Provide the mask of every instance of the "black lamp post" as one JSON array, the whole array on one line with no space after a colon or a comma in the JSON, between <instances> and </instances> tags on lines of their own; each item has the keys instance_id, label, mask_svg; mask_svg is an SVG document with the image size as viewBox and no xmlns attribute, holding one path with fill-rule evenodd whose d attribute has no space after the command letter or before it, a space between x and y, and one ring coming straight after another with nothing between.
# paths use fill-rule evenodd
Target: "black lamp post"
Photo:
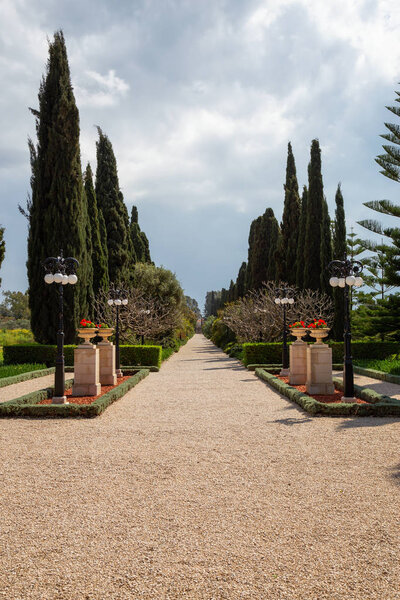
<instances>
[{"instance_id":1,"label":"black lamp post","mask_svg":"<svg viewBox=\"0 0 400 600\"><path fill-rule=\"evenodd\" d=\"M354 399L354 378L353 365L351 353L351 328L349 304L349 289L353 286L360 287L363 283L363 279L358 275L363 271L363 266L361 262L356 260L350 260L346 258L343 261L337 260L332 261L327 267L331 275L330 282L331 287L339 287L344 289L344 364L343 369L344 399Z\"/></svg>"},{"instance_id":2,"label":"black lamp post","mask_svg":"<svg viewBox=\"0 0 400 600\"><path fill-rule=\"evenodd\" d=\"M125 307L128 303L128 293L125 289L115 288L114 289L110 289L109 293L110 297L108 301L108 306L116 306L116 329L115 334L116 356L116 372L118 377L122 377L122 372L120 368L120 359L119 336L119 310L121 305Z\"/></svg>"},{"instance_id":3,"label":"black lamp post","mask_svg":"<svg viewBox=\"0 0 400 600\"><path fill-rule=\"evenodd\" d=\"M288 305L294 305L294 296L295 292L294 289L287 287L280 288L275 288L275 303L282 306L283 310L283 336L282 359L282 369L280 373L282 376L288 375L289 365L289 352L287 344L287 333L286 310Z\"/></svg>"},{"instance_id":4,"label":"black lamp post","mask_svg":"<svg viewBox=\"0 0 400 600\"><path fill-rule=\"evenodd\" d=\"M63 296L63 286L68 284L75 285L77 282L76 270L79 265L78 261L73 257L64 258L62 249L59 257L48 257L43 261L43 265L46 272L44 279L47 284L58 283L59 299L59 326L57 334L57 355L55 365L55 381L53 403L60 404L66 402L65 391L65 372L64 349Z\"/></svg>"}]
</instances>

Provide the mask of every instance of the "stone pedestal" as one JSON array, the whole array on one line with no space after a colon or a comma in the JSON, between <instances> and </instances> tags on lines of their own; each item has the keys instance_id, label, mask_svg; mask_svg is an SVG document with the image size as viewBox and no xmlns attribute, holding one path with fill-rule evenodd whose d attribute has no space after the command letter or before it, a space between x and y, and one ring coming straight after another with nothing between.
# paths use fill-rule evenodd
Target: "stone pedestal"
<instances>
[{"instance_id":1,"label":"stone pedestal","mask_svg":"<svg viewBox=\"0 0 400 600\"><path fill-rule=\"evenodd\" d=\"M98 343L97 347L99 351L100 377L100 381L101 385L116 385L117 381L117 376L115 368L115 346L109 341L104 340Z\"/></svg>"},{"instance_id":2,"label":"stone pedestal","mask_svg":"<svg viewBox=\"0 0 400 600\"><path fill-rule=\"evenodd\" d=\"M332 349L322 342L309 345L307 348L307 374L306 389L309 394L329 395L334 393L334 387L332 379Z\"/></svg>"},{"instance_id":3,"label":"stone pedestal","mask_svg":"<svg viewBox=\"0 0 400 600\"><path fill-rule=\"evenodd\" d=\"M76 348L74 351L74 383L72 389L72 396L95 396L101 393L101 386L99 376L99 350L93 345L89 343L84 343Z\"/></svg>"},{"instance_id":4,"label":"stone pedestal","mask_svg":"<svg viewBox=\"0 0 400 600\"><path fill-rule=\"evenodd\" d=\"M289 384L300 385L305 384L307 379L307 344L301 340L297 339L290 347L289 351L290 353L290 363L289 380Z\"/></svg>"}]
</instances>

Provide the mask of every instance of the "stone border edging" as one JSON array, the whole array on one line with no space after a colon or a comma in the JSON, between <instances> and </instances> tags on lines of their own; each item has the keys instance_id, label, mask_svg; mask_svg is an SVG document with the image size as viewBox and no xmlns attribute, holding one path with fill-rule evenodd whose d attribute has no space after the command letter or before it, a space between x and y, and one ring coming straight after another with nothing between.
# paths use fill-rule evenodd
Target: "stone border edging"
<instances>
[{"instance_id":1,"label":"stone border edging","mask_svg":"<svg viewBox=\"0 0 400 600\"><path fill-rule=\"evenodd\" d=\"M379 371L363 367L360 367L356 365L353 365L354 372L357 374L372 378L381 380L386 382L400 385L400 375L390 374L383 371Z\"/></svg>"},{"instance_id":2,"label":"stone border edging","mask_svg":"<svg viewBox=\"0 0 400 600\"><path fill-rule=\"evenodd\" d=\"M55 372L55 367L50 367L52 368L43 369L32 371L30 371L16 375L3 378L0 379L0 388L19 383L32 379L44 376L49 375Z\"/></svg>"},{"instance_id":3,"label":"stone border edging","mask_svg":"<svg viewBox=\"0 0 400 600\"><path fill-rule=\"evenodd\" d=\"M378 417L393 416L400 417L400 401L389 397L378 394L374 391L356 386L356 392L359 393L361 398L374 403L372 404L340 403L334 404L325 404L320 402L291 386L285 383L266 370L258 367L255 371L256 376L264 381L283 395L295 402L302 408L311 415L332 416L374 416ZM339 387L340 379L334 378L334 385ZM366 398L362 398L362 393Z\"/></svg>"},{"instance_id":4,"label":"stone border edging","mask_svg":"<svg viewBox=\"0 0 400 600\"><path fill-rule=\"evenodd\" d=\"M34 392L0 404L0 418L24 417L45 418L59 418L82 417L89 418L98 416L111 404L123 396L149 374L149 369L141 369L124 382L120 384L99 398L89 405L77 405L71 404L57 405L53 404L47 405L42 405L38 404L41 400L50 398L53 394L53 388L48 388ZM72 386L73 380L71 379L66 382L66 390Z\"/></svg>"}]
</instances>

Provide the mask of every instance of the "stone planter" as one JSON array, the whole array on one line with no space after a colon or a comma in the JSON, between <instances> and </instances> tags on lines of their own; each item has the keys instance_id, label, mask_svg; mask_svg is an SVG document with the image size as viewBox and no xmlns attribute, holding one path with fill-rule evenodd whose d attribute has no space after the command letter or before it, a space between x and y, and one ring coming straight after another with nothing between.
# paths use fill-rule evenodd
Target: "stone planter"
<instances>
[{"instance_id":1,"label":"stone planter","mask_svg":"<svg viewBox=\"0 0 400 600\"><path fill-rule=\"evenodd\" d=\"M289 384L305 384L307 376L307 345L301 338L306 335L308 329L301 327L297 327L295 328L290 328L290 335L296 337L296 341L292 343L289 349L290 359L289 380Z\"/></svg>"},{"instance_id":2,"label":"stone planter","mask_svg":"<svg viewBox=\"0 0 400 600\"><path fill-rule=\"evenodd\" d=\"M113 328L98 328L98 335L102 337L102 341L97 344L99 352L100 384L104 385L116 385L117 381L117 377L115 365L115 346L107 339L113 334L114 330Z\"/></svg>"},{"instance_id":3,"label":"stone planter","mask_svg":"<svg viewBox=\"0 0 400 600\"><path fill-rule=\"evenodd\" d=\"M110 343L108 339L114 332L114 328L98 328L96 331L97 335L101 337L105 342Z\"/></svg>"},{"instance_id":4,"label":"stone planter","mask_svg":"<svg viewBox=\"0 0 400 600\"><path fill-rule=\"evenodd\" d=\"M90 339L95 337L96 333L96 329L94 328L81 328L77 329L78 337L83 339L84 341L83 346L87 346L88 347L92 346L92 344L90 344Z\"/></svg>"},{"instance_id":5,"label":"stone planter","mask_svg":"<svg viewBox=\"0 0 400 600\"><path fill-rule=\"evenodd\" d=\"M315 329L309 328L311 329L308 329L310 336L316 339L316 340L315 344L319 345L323 345L322 339L328 336L328 334L330 330L330 328L325 328Z\"/></svg>"},{"instance_id":6,"label":"stone planter","mask_svg":"<svg viewBox=\"0 0 400 600\"><path fill-rule=\"evenodd\" d=\"M307 332L307 329L304 327L298 327L294 328L290 328L290 335L296 337L296 341L294 343L301 341L301 338L305 336Z\"/></svg>"}]
</instances>

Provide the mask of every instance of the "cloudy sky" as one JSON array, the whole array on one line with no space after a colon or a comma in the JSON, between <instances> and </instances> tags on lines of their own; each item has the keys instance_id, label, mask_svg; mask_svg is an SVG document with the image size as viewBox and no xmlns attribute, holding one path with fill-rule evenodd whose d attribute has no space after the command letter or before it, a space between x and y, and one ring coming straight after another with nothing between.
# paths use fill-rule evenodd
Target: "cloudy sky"
<instances>
[{"instance_id":1,"label":"cloudy sky","mask_svg":"<svg viewBox=\"0 0 400 600\"><path fill-rule=\"evenodd\" d=\"M348 226L361 233L356 220L377 217L361 205L365 201L383 198L398 199L398 185L381 176L373 158L380 153L384 121L397 121L384 107L393 103L400 76L400 3L396 0L121 0L0 0L0 69L2 88L0 99L0 224L6 228L6 257L0 273L4 289L26 290L26 220L18 213L17 204L26 202L30 175L27 136L35 136L34 121L27 106L37 107L37 90L48 56L48 42L56 29L64 29L73 83L81 121L81 146L83 166L89 160L95 168L96 125L100 125L112 141L118 164L120 183L127 206L138 205L140 225L149 237L152 256L156 263L174 271L186 292L203 304L206 291L228 286L247 254L247 239L250 222L270 206L281 219L287 143L292 142L300 185L305 184L310 143L316 136L321 142L325 193L333 216L335 190L340 180L346 204Z\"/></svg>"}]
</instances>

